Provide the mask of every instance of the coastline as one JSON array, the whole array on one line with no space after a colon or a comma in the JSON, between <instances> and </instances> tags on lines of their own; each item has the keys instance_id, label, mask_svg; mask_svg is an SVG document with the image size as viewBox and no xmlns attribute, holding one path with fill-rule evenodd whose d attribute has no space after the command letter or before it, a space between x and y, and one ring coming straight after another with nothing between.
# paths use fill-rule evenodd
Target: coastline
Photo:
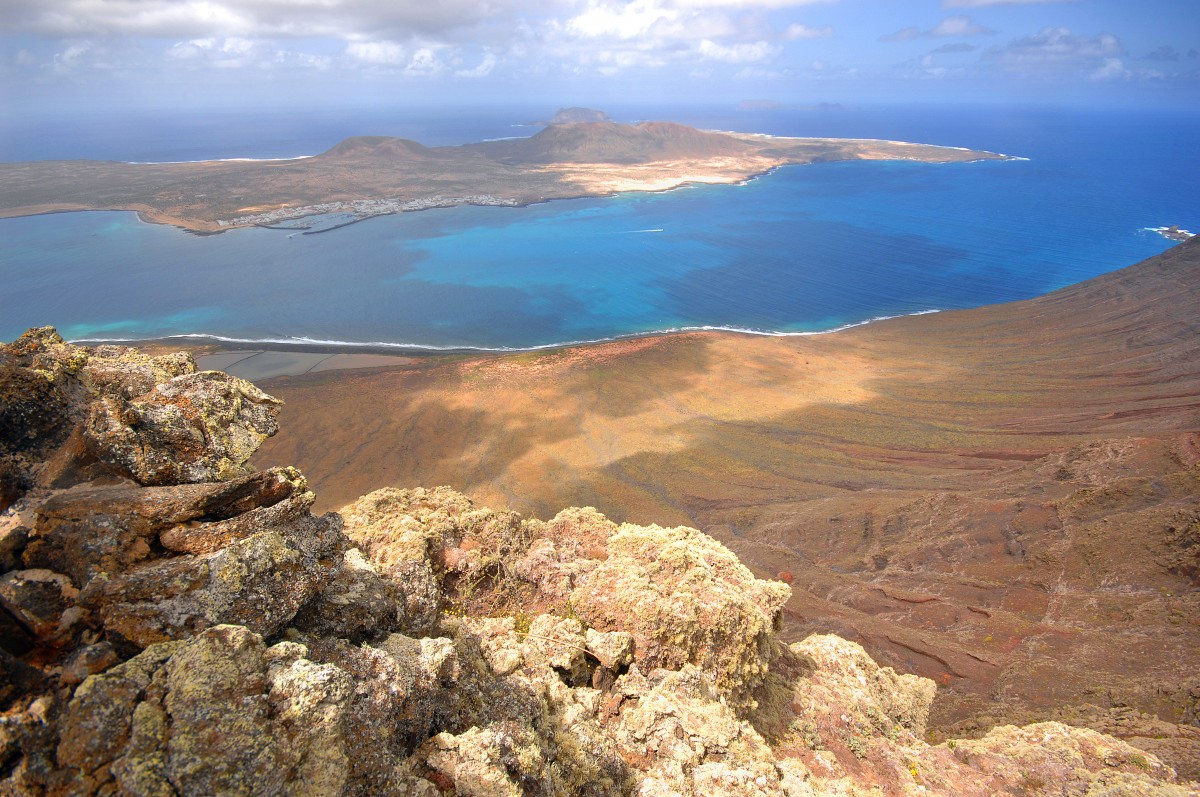
<instances>
[{"instance_id":1,"label":"coastline","mask_svg":"<svg viewBox=\"0 0 1200 797\"><path fill-rule=\"evenodd\" d=\"M633 193L658 194L676 191L695 186L744 186L791 166L805 166L818 161L776 163L757 171L720 175L686 175L660 179L652 183L625 178L616 185L599 181L596 189L563 194L526 201L475 202L472 197L452 198L446 202L434 201L423 207L401 208L369 213L345 222L315 230L308 227L285 227L281 223L296 222L333 213L354 213L350 210L314 209L307 211L310 206L295 208L299 213L268 222L255 221L233 224L169 216L147 207L86 207L69 204L50 206L29 212L0 209L0 219L29 217L74 212L133 212L142 223L174 227L185 233L200 236L213 236L239 229L258 228L312 235L329 232L379 217L467 206L501 207L518 209L559 201L613 197ZM940 148L980 153L988 157L959 161L932 162L914 158L876 159L925 163L929 165L970 164L995 160L1027 162L1029 158L951 147ZM208 163L198 161L181 163ZM276 162L265 160L255 162ZM211 161L223 163L232 161Z\"/></svg>"},{"instance_id":2,"label":"coastline","mask_svg":"<svg viewBox=\"0 0 1200 797\"><path fill-rule=\"evenodd\" d=\"M229 159L149 163L133 162L65 161L0 163L0 185L37 185L37 199L22 191L0 192L0 218L84 210L133 210L146 223L165 224L203 235L252 226L268 227L333 212L356 216L349 224L379 215L465 205L525 206L553 200L601 197L630 192L662 192L693 184L743 184L784 166L836 161L890 160L938 163L1019 159L990 151L880 139L790 137L704 131L670 123L655 123L655 134L633 128L642 148L632 157L611 158L608 128L601 128L578 149L561 154L553 135L543 150L538 140L553 127L536 136L427 150L431 159L394 156L394 147L420 146L402 139L373 140L352 138L319 155L277 159ZM302 233L327 232L337 226ZM503 147L520 142L518 150Z\"/></svg>"},{"instance_id":3,"label":"coastline","mask_svg":"<svg viewBox=\"0 0 1200 797\"><path fill-rule=\"evenodd\" d=\"M261 387L283 401L280 434L264 443L255 464L300 466L326 512L380 487L449 484L481 504L550 519L564 505L588 505L612 518L709 529L762 574L790 573L796 586L785 616L790 637L838 629L857 635L895 666L944 680L946 701L931 725L941 731L987 716L987 725L1050 715L1085 702L1098 678L1119 691L1123 704L1153 712L1161 699L1120 651L1152 634L1166 642L1147 653L1163 669L1194 660L1195 630L1170 619L1194 609L1184 588L1152 563L1186 493L1195 507L1197 364L1197 337L1179 332L1193 327L1200 242L1193 241L1142 262L1037 298L862 326L836 334L786 338L714 332L680 333L536 354L430 357L393 368L350 369L271 379ZM1104 587L1111 572L1144 574L1147 591L1128 592ZM1053 659L1046 656L1046 634L1062 640ZM1099 599L1101 622L1080 627L1074 620L1095 615ZM1071 589L1057 590L1067 572Z\"/></svg>"},{"instance_id":4,"label":"coastline","mask_svg":"<svg viewBox=\"0 0 1200 797\"><path fill-rule=\"evenodd\" d=\"M722 185L740 186L769 175L786 166L802 166L807 164L782 163L744 175L702 176L686 175L675 178L664 178L649 186L630 180L618 187L603 186L594 190L585 190L532 200L489 203L471 201L472 198L452 198L444 202L434 202L422 207L402 208L365 214L360 217L328 227L314 230L306 227L285 227L281 223L294 222L335 213L354 213L350 210L310 209L310 205L296 208L296 215L288 215L271 222L251 221L234 224L169 216L147 207L88 207L72 204L52 205L27 212L20 210L0 209L0 218L21 218L75 212L133 212L141 223L174 227L186 233L201 236L212 236L240 229L256 228L291 232L307 235L329 232L375 218L405 213L411 213L465 206L501 207L518 209L558 201L613 197L629 193L667 193L691 186Z\"/></svg>"},{"instance_id":5,"label":"coastline","mask_svg":"<svg viewBox=\"0 0 1200 797\"><path fill-rule=\"evenodd\" d=\"M498 357L592 347L685 335L727 335L774 338L790 338L823 336L892 320L949 312L941 309L929 309L909 313L880 316L827 329L806 331L760 330L728 326L702 325L669 328L594 339L564 341L520 347L457 346L376 341L370 342L337 341L306 338L238 338L202 333L191 333L145 338L90 337L69 339L69 343L86 346L115 345L155 348L203 350L203 357L239 352L269 354L285 357L299 355L374 357L400 359L403 363L379 362L375 365L364 365L365 360L346 361L346 365L332 365L318 370L337 370L343 368L379 367L442 357ZM309 372L308 368L283 375L297 375Z\"/></svg>"}]
</instances>

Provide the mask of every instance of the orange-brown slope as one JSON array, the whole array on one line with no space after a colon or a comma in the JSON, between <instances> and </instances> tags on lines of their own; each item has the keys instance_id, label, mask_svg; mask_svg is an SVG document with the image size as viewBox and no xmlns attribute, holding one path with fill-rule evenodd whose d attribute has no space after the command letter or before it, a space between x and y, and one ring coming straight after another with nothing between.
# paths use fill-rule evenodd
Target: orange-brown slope
<instances>
[{"instance_id":1,"label":"orange-brown slope","mask_svg":"<svg viewBox=\"0 0 1200 797\"><path fill-rule=\"evenodd\" d=\"M485 502L546 516L567 505L592 504L615 518L691 524L714 533L765 574L788 573L794 584L789 634L830 629L860 640L887 663L936 678L945 688L937 727L964 730L1001 721L1060 715L1140 739L1192 774L1200 772L1200 626L1200 466L1200 343L1194 309L1200 306L1200 242L1193 241L1131 268L1032 301L890 321L831 335L798 339L689 334L511 357L444 360L386 370L326 373L268 383L270 391L287 400L280 436L263 447L260 464L300 464L329 508L380 485L451 484Z\"/></svg>"}]
</instances>

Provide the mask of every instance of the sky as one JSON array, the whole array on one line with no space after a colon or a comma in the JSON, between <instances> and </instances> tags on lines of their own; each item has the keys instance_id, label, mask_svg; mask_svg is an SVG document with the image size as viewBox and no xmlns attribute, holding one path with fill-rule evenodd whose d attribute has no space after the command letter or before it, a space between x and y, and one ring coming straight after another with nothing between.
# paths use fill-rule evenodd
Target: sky
<instances>
[{"instance_id":1,"label":"sky","mask_svg":"<svg viewBox=\"0 0 1200 797\"><path fill-rule=\"evenodd\" d=\"M753 102L800 108L821 103L923 102L1173 106L1200 109L1200 0L612 0L0 0L0 105L18 114L60 109L287 107L314 103L351 106L393 103L568 105Z\"/></svg>"}]
</instances>

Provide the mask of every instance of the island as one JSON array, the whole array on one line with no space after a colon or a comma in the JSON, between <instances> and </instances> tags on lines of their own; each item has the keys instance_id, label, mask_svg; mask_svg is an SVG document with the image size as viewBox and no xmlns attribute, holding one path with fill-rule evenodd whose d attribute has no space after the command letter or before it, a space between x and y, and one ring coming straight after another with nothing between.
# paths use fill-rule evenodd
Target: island
<instances>
[{"instance_id":1,"label":"island","mask_svg":"<svg viewBox=\"0 0 1200 797\"><path fill-rule=\"evenodd\" d=\"M322 231L373 216L465 204L519 206L555 199L601 196L626 191L663 191L688 183L737 183L785 165L858 160L906 160L942 163L1008 158L1004 155L960 148L873 139L792 138L702 130L671 122L570 121L589 117L578 109L565 109L544 129L531 137L433 148L408 139L382 136L351 137L317 156L280 160L231 160L178 163L135 163L80 160L0 163L0 218L79 210L135 210L146 221L173 225L202 234L242 227L287 224L303 232ZM297 219L334 214L339 218L314 230L296 223Z\"/></svg>"}]
</instances>

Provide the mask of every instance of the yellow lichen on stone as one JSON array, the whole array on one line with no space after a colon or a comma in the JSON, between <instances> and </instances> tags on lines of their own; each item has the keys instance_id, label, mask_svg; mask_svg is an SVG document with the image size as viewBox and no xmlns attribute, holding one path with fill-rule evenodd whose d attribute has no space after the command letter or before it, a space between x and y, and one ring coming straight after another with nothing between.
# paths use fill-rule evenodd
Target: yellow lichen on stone
<instances>
[{"instance_id":1,"label":"yellow lichen on stone","mask_svg":"<svg viewBox=\"0 0 1200 797\"><path fill-rule=\"evenodd\" d=\"M723 545L698 531L687 528L642 527L625 524L608 541L608 558L599 564L571 595L572 603L588 624L602 630L625 630L635 637L635 657L642 668L666 667L673 670L692 663L712 674L716 688L739 708L749 708L753 702L750 693L761 683L773 654L772 641L779 613L791 592L785 583L760 581Z\"/></svg>"}]
</instances>

